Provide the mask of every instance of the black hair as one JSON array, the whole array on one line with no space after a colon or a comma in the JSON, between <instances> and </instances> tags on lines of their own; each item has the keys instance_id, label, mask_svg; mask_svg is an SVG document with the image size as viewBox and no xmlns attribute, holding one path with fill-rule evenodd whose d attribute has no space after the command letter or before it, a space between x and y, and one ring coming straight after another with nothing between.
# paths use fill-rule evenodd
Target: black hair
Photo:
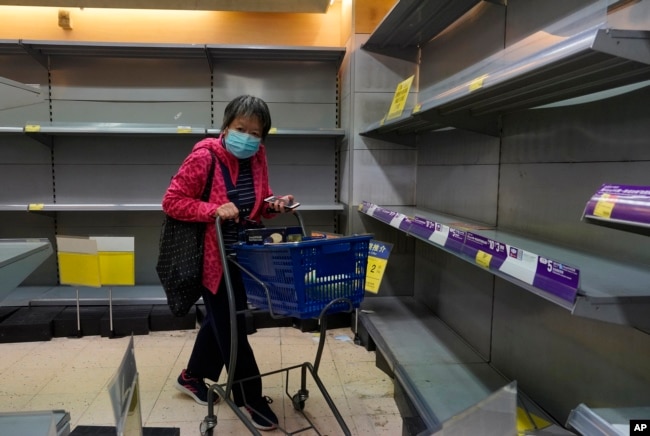
<instances>
[{"instance_id":1,"label":"black hair","mask_svg":"<svg viewBox=\"0 0 650 436\"><path fill-rule=\"evenodd\" d=\"M271 118L269 109L265 101L257 97L249 95L243 95L235 98L227 104L224 113L223 121L221 129L222 132L232 123L235 118L240 117L249 117L253 116L257 117L262 125L262 140L265 139L271 127Z\"/></svg>"}]
</instances>

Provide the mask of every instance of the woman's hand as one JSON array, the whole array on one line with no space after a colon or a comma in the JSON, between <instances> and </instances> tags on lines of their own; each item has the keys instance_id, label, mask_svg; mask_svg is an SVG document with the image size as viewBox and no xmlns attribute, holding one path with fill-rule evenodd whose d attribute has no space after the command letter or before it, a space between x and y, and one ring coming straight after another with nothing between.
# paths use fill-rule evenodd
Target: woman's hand
<instances>
[{"instance_id":1,"label":"woman's hand","mask_svg":"<svg viewBox=\"0 0 650 436\"><path fill-rule=\"evenodd\" d=\"M294 204L294 196L290 194L279 197L276 197L273 202L268 202L269 208L278 213L283 213L288 212L292 210L285 207L285 205Z\"/></svg>"},{"instance_id":2,"label":"woman's hand","mask_svg":"<svg viewBox=\"0 0 650 436\"><path fill-rule=\"evenodd\" d=\"M234 203L230 202L223 204L216 209L215 217L219 217L223 220L235 220L235 222L239 222L239 210Z\"/></svg>"}]
</instances>

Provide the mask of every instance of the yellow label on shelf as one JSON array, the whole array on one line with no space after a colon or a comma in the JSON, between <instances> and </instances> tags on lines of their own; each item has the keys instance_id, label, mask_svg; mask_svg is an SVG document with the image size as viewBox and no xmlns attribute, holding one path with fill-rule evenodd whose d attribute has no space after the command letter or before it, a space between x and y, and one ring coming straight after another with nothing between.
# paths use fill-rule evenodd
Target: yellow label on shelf
<instances>
[{"instance_id":1,"label":"yellow label on shelf","mask_svg":"<svg viewBox=\"0 0 650 436\"><path fill-rule=\"evenodd\" d=\"M604 193L596 204L594 208L594 216L610 219L614 207L616 203L617 196Z\"/></svg>"},{"instance_id":2,"label":"yellow label on shelf","mask_svg":"<svg viewBox=\"0 0 650 436\"><path fill-rule=\"evenodd\" d=\"M489 268L490 263L492 256L492 255L488 253L481 250L478 250L476 255L475 260L477 264L486 268Z\"/></svg>"},{"instance_id":3,"label":"yellow label on shelf","mask_svg":"<svg viewBox=\"0 0 650 436\"><path fill-rule=\"evenodd\" d=\"M192 132L192 128L189 126L178 126L177 129L177 133L183 134L190 133Z\"/></svg>"},{"instance_id":4,"label":"yellow label on shelf","mask_svg":"<svg viewBox=\"0 0 650 436\"><path fill-rule=\"evenodd\" d=\"M483 75L471 81L469 85L469 91L474 91L483 87L484 81L486 77L487 79L487 75Z\"/></svg>"},{"instance_id":5,"label":"yellow label on shelf","mask_svg":"<svg viewBox=\"0 0 650 436\"><path fill-rule=\"evenodd\" d=\"M28 124L24 126L24 131L29 133L30 132L40 132L41 126L36 124Z\"/></svg>"},{"instance_id":6,"label":"yellow label on shelf","mask_svg":"<svg viewBox=\"0 0 650 436\"><path fill-rule=\"evenodd\" d=\"M368 256L366 274L365 291L377 294L379 290L379 286L382 280L385 269L387 263L387 259L383 259L372 256Z\"/></svg>"},{"instance_id":7,"label":"yellow label on shelf","mask_svg":"<svg viewBox=\"0 0 650 436\"><path fill-rule=\"evenodd\" d=\"M399 83L396 89L389 111L386 117L386 120L390 120L399 117L402 113L406 103L410 90L414 77L415 76L411 76L403 81Z\"/></svg>"},{"instance_id":8,"label":"yellow label on shelf","mask_svg":"<svg viewBox=\"0 0 650 436\"><path fill-rule=\"evenodd\" d=\"M102 285L135 285L134 275L135 277L134 264L134 252L104 252L100 251L99 254L100 281Z\"/></svg>"},{"instance_id":9,"label":"yellow label on shelf","mask_svg":"<svg viewBox=\"0 0 650 436\"><path fill-rule=\"evenodd\" d=\"M44 209L44 204L42 203L33 203L28 205L28 210L31 211L39 211Z\"/></svg>"},{"instance_id":10,"label":"yellow label on shelf","mask_svg":"<svg viewBox=\"0 0 650 436\"><path fill-rule=\"evenodd\" d=\"M101 287L99 261L97 254L72 253L66 252L58 252L57 255L59 265L60 283L68 285L97 287Z\"/></svg>"},{"instance_id":11,"label":"yellow label on shelf","mask_svg":"<svg viewBox=\"0 0 650 436\"><path fill-rule=\"evenodd\" d=\"M273 134L277 133L277 128L275 127L271 127L269 131L269 134Z\"/></svg>"},{"instance_id":12,"label":"yellow label on shelf","mask_svg":"<svg viewBox=\"0 0 650 436\"><path fill-rule=\"evenodd\" d=\"M525 434L526 431L542 429L551 425L550 422L534 414L529 413L522 408L517 406L517 428L518 434Z\"/></svg>"},{"instance_id":13,"label":"yellow label on shelf","mask_svg":"<svg viewBox=\"0 0 650 436\"><path fill-rule=\"evenodd\" d=\"M421 103L417 103L419 104L416 104L412 111L413 115L415 113L418 113L421 109L422 106Z\"/></svg>"}]
</instances>

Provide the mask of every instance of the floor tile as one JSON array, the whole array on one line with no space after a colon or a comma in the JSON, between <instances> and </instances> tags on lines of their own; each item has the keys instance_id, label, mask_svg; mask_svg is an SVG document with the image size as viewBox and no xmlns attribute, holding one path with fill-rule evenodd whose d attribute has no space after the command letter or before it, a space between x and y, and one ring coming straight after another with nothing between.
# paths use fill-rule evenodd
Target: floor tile
<instances>
[{"instance_id":1,"label":"floor tile","mask_svg":"<svg viewBox=\"0 0 650 436\"><path fill-rule=\"evenodd\" d=\"M79 338L55 338L49 342L0 344L0 412L64 409L70 413L72 428L78 425L115 425L114 417L107 385L115 373L131 337L111 338L88 336ZM310 425L305 416L317 426L319 432L328 436L344 434L335 415L307 367L314 365L319 343L319 334L290 327L260 329L248 337L261 370L264 393L274 400L271 407L278 416L280 426L292 432ZM316 374L352 435L401 435L401 419L394 402L392 380L375 366L375 353L354 344L354 336L349 328L327 330L322 354ZM197 330L166 331L133 337L139 380L143 425L149 427L176 427L181 429L181 435L199 435L199 426L208 413L208 408L198 404L174 388L175 380L189 359ZM249 432L237 415L224 401L214 408L217 419L216 435L245 435ZM309 392L301 410L296 410L292 397L301 391L303 364L306 371L305 385ZM223 371L219 380L207 383L227 383L227 373ZM318 434L315 430L306 430L300 436ZM265 434L283 434L279 429Z\"/></svg>"}]
</instances>

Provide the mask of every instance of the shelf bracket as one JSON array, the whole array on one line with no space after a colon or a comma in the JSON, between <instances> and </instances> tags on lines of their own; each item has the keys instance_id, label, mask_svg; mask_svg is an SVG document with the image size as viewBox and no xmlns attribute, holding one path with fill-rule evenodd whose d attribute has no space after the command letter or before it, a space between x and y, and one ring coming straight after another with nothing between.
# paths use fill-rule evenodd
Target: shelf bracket
<instances>
[{"instance_id":1,"label":"shelf bracket","mask_svg":"<svg viewBox=\"0 0 650 436\"><path fill-rule=\"evenodd\" d=\"M593 49L600 52L650 65L650 31L646 31L606 29L602 29L597 32L593 45Z\"/></svg>"},{"instance_id":2,"label":"shelf bracket","mask_svg":"<svg viewBox=\"0 0 650 436\"><path fill-rule=\"evenodd\" d=\"M48 71L50 70L50 63L49 56L44 55L38 51L32 48L32 46L28 44L24 44L20 39L19 44L25 51L27 53L31 56Z\"/></svg>"}]
</instances>

